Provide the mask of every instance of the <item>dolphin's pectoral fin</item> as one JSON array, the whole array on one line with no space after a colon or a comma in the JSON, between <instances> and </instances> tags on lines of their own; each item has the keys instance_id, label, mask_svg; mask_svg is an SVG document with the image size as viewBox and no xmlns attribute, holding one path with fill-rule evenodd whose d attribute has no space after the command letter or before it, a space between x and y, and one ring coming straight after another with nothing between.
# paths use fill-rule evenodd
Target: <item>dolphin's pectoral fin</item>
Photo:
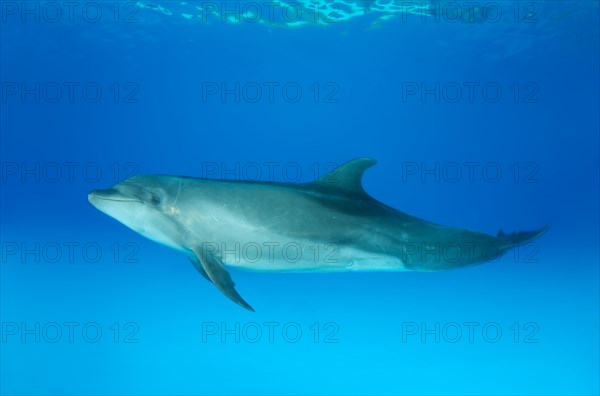
<instances>
[{"instance_id":1,"label":"dolphin's pectoral fin","mask_svg":"<svg viewBox=\"0 0 600 396\"><path fill-rule=\"evenodd\" d=\"M190 257L190 261L201 275L210 282L212 283L212 281L204 269L201 262L199 260L196 256L192 257L194 258Z\"/></svg>"},{"instance_id":2,"label":"dolphin's pectoral fin","mask_svg":"<svg viewBox=\"0 0 600 396\"><path fill-rule=\"evenodd\" d=\"M222 263L220 259L214 254L207 252L201 248L192 249L201 265L203 271L212 282L218 287L220 291L233 301L245 308L253 312L254 310L238 293L235 289L235 285L229 273Z\"/></svg>"}]
</instances>

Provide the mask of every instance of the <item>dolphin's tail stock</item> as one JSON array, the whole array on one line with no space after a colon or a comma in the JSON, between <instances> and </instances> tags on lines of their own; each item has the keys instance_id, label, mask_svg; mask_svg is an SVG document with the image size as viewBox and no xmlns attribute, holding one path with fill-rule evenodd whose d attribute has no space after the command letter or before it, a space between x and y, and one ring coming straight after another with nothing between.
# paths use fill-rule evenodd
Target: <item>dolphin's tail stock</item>
<instances>
[{"instance_id":1,"label":"dolphin's tail stock","mask_svg":"<svg viewBox=\"0 0 600 396\"><path fill-rule=\"evenodd\" d=\"M525 244L532 241L536 239L542 235L547 232L550 227L548 225L540 229L532 231L524 231L514 232L509 234L505 234L501 229L496 236L496 237L500 243L501 248L503 252L519 245Z\"/></svg>"},{"instance_id":2,"label":"dolphin's tail stock","mask_svg":"<svg viewBox=\"0 0 600 396\"><path fill-rule=\"evenodd\" d=\"M406 269L414 271L438 271L447 270L480 264L498 259L509 250L532 241L544 234L550 228L548 226L532 231L522 231L505 234L501 229L496 236L466 229L454 229L449 236L444 236L434 240L414 244L408 243L403 246L401 257ZM444 227L439 227L438 232L449 231Z\"/></svg>"}]
</instances>

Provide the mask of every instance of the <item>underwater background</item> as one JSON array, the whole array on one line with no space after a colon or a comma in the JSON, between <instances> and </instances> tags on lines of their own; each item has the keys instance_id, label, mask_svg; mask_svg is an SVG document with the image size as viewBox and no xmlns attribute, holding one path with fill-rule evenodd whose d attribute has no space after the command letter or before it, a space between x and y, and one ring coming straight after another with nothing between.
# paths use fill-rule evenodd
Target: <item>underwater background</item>
<instances>
[{"instance_id":1,"label":"underwater background","mask_svg":"<svg viewBox=\"0 0 600 396\"><path fill-rule=\"evenodd\" d=\"M599 393L599 17L597 1L404 2L398 1L176 2L0 1L1 142L0 393L17 395L306 394L485 394L590 395ZM136 174L157 173L228 179L307 182L355 157L374 157L379 163L365 174L364 187L373 197L401 211L437 223L495 233L551 227L544 236L490 263L449 272L286 274L230 271L241 295L258 311L253 314L235 305L201 277L182 254L148 240L90 206L86 194Z\"/></svg>"}]
</instances>

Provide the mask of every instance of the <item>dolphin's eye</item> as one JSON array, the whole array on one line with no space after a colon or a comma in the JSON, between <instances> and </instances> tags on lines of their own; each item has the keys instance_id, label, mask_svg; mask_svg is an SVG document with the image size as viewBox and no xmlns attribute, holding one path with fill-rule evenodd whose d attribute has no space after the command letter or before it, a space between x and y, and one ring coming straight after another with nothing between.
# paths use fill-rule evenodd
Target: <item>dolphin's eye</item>
<instances>
[{"instance_id":1,"label":"dolphin's eye","mask_svg":"<svg viewBox=\"0 0 600 396\"><path fill-rule=\"evenodd\" d=\"M160 205L161 201L159 197L157 196L152 196L150 200L151 203L156 206Z\"/></svg>"}]
</instances>

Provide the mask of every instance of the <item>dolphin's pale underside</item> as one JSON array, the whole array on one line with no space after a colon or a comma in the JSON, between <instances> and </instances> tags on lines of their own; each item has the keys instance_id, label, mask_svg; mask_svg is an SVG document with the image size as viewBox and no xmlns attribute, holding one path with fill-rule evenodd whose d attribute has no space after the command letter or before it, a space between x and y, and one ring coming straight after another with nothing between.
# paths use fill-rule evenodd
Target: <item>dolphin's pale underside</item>
<instances>
[{"instance_id":1,"label":"dolphin's pale underside","mask_svg":"<svg viewBox=\"0 0 600 396\"><path fill-rule=\"evenodd\" d=\"M482 263L499 257L509 249L532 240L544 233L546 229L505 234L501 231L495 236L469 230L442 226L405 214L378 201L366 193L361 182L364 171L376 163L374 159L360 158L346 163L316 181L302 184L218 180L162 175L147 175L131 177L107 190L97 190L90 193L88 199L92 205L146 237L185 253L199 272L232 300L250 310L254 310L237 292L226 266L259 271L304 271L308 272L359 271L439 271Z\"/></svg>"}]
</instances>

